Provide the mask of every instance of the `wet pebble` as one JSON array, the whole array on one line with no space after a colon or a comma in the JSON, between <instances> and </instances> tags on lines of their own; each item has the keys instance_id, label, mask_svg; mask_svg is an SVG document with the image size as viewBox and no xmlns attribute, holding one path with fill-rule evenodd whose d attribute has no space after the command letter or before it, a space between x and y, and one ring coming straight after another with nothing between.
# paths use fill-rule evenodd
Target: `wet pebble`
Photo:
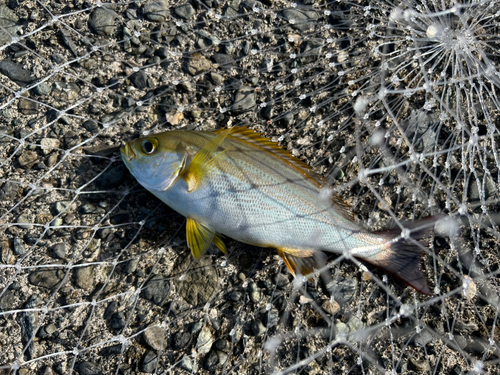
<instances>
[{"instance_id":1,"label":"wet pebble","mask_svg":"<svg viewBox=\"0 0 500 375\"><path fill-rule=\"evenodd\" d=\"M235 114L240 114L252 110L256 105L255 97L255 93L253 88L248 86L243 86L235 93L234 100L232 110Z\"/></svg>"},{"instance_id":2,"label":"wet pebble","mask_svg":"<svg viewBox=\"0 0 500 375\"><path fill-rule=\"evenodd\" d=\"M174 14L180 18L187 20L191 19L195 14L195 11L192 5L188 3L187 3L174 8Z\"/></svg>"},{"instance_id":3,"label":"wet pebble","mask_svg":"<svg viewBox=\"0 0 500 375\"><path fill-rule=\"evenodd\" d=\"M95 267L93 266L88 266L84 267L76 267L75 270L75 274L74 272L75 277L74 282L77 287L87 290L92 288L94 285L94 271Z\"/></svg>"},{"instance_id":4,"label":"wet pebble","mask_svg":"<svg viewBox=\"0 0 500 375\"><path fill-rule=\"evenodd\" d=\"M143 337L146 343L153 349L158 351L165 347L166 345L165 336L164 338L164 333L161 327L157 326L151 326L147 328L146 329L143 334Z\"/></svg>"},{"instance_id":5,"label":"wet pebble","mask_svg":"<svg viewBox=\"0 0 500 375\"><path fill-rule=\"evenodd\" d=\"M41 338L45 338L50 336L57 331L57 328L55 324L51 323L43 327L37 332L37 336Z\"/></svg>"},{"instance_id":6,"label":"wet pebble","mask_svg":"<svg viewBox=\"0 0 500 375\"><path fill-rule=\"evenodd\" d=\"M159 363L157 354L154 351L148 350L143 357L141 363L140 367L141 371L148 373L159 372L160 372L161 367Z\"/></svg>"},{"instance_id":7,"label":"wet pebble","mask_svg":"<svg viewBox=\"0 0 500 375\"><path fill-rule=\"evenodd\" d=\"M166 302L171 288L170 284L168 280L159 275L155 275L147 282L142 290L141 295L144 298L159 306L161 306Z\"/></svg>"},{"instance_id":8,"label":"wet pebble","mask_svg":"<svg viewBox=\"0 0 500 375\"><path fill-rule=\"evenodd\" d=\"M115 22L116 19L119 18L118 14L112 10L102 7L96 7L90 15L88 23L90 29L95 33L102 36L109 36L114 34L116 29Z\"/></svg>"},{"instance_id":9,"label":"wet pebble","mask_svg":"<svg viewBox=\"0 0 500 375\"><path fill-rule=\"evenodd\" d=\"M80 375L101 375L104 373L103 372L99 366L93 362L85 361L86 362L81 362L78 366L78 371Z\"/></svg>"},{"instance_id":10,"label":"wet pebble","mask_svg":"<svg viewBox=\"0 0 500 375\"><path fill-rule=\"evenodd\" d=\"M29 282L33 285L50 289L54 288L61 282L64 277L64 273L63 270L49 270L45 269L43 270L35 271L31 273L28 278Z\"/></svg>"}]
</instances>

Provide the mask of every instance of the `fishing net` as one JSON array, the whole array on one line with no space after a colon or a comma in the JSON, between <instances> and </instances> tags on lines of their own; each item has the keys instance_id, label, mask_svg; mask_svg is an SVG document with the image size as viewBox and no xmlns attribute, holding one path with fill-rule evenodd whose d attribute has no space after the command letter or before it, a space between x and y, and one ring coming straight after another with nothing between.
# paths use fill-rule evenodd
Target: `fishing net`
<instances>
[{"instance_id":1,"label":"fishing net","mask_svg":"<svg viewBox=\"0 0 500 375\"><path fill-rule=\"evenodd\" d=\"M500 100L496 94L500 84L499 65L500 4L496 1L405 0L401 1L223 1L215 0L169 1L12 0L0 2L0 366L2 373L43 374L227 373L232 374L282 373L323 374L499 373L499 239L498 224L500 165L498 148ZM329 254L327 269L329 280L293 278L274 250L251 247L226 238L227 257L214 248L198 263L192 259L185 240L185 220L137 184L122 163L117 148L128 139L174 129L210 130L246 125L272 139L326 177L335 193L351 207L355 221L371 232L405 226L427 216L444 214L436 225L422 265L433 295L422 295L381 270L345 254Z\"/></svg>"}]
</instances>

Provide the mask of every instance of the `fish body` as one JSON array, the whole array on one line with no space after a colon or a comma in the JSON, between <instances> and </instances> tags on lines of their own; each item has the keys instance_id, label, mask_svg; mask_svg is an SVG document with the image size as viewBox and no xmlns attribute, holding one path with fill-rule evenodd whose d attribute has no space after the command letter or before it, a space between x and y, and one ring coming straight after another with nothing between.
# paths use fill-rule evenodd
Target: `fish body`
<instances>
[{"instance_id":1,"label":"fish body","mask_svg":"<svg viewBox=\"0 0 500 375\"><path fill-rule=\"evenodd\" d=\"M172 131L130 141L121 149L122 157L129 170L144 187L173 209L187 218L187 240L194 257L198 260L212 243L225 252L225 247L219 235L223 235L251 245L276 248L292 273L299 272L306 274L312 271L312 265L322 251L333 252L361 258L387 270L423 293L430 293L424 276L418 267L422 251L416 242L403 238L393 231L370 233L354 222L348 207L339 198L330 194L326 182L306 165L275 144L244 127L211 132L201 131ZM410 232L413 238L418 239L427 236L428 228L424 227Z\"/></svg>"}]
</instances>

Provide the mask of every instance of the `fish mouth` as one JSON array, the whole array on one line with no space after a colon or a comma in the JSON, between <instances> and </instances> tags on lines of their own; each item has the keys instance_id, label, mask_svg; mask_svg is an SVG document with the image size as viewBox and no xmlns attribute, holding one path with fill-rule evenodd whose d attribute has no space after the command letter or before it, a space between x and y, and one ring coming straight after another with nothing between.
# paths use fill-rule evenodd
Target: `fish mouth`
<instances>
[{"instance_id":1,"label":"fish mouth","mask_svg":"<svg viewBox=\"0 0 500 375\"><path fill-rule=\"evenodd\" d=\"M123 157L128 161L130 161L136 156L134 152L130 146L128 142L126 144L120 148L120 151Z\"/></svg>"}]
</instances>

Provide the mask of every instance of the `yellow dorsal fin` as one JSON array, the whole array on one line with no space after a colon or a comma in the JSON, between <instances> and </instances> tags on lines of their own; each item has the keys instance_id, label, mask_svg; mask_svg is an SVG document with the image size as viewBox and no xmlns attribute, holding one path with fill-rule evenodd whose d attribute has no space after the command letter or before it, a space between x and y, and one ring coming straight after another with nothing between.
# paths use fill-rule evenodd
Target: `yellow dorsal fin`
<instances>
[{"instance_id":1,"label":"yellow dorsal fin","mask_svg":"<svg viewBox=\"0 0 500 375\"><path fill-rule=\"evenodd\" d=\"M320 187L326 184L326 180L311 169L308 165L292 155L288 150L282 148L276 143L254 131L246 126L237 127L231 128L232 132L230 132L229 136L239 139L241 141L249 143L284 160L286 163L300 171L303 175L314 182ZM214 132L220 134L221 134L228 129L221 129Z\"/></svg>"},{"instance_id":2,"label":"yellow dorsal fin","mask_svg":"<svg viewBox=\"0 0 500 375\"><path fill-rule=\"evenodd\" d=\"M232 128L218 132L218 135L205 144L194 157L189 165L179 175L184 178L188 186L188 192L194 191L214 166L214 160L233 147L229 147L216 154L217 150L224 140L233 130Z\"/></svg>"},{"instance_id":3,"label":"yellow dorsal fin","mask_svg":"<svg viewBox=\"0 0 500 375\"><path fill-rule=\"evenodd\" d=\"M191 250L193 257L198 262L208 249L212 242L224 253L227 254L226 248L223 242L220 238L210 227L191 218L187 218L186 229L186 234L188 245Z\"/></svg>"}]
</instances>

